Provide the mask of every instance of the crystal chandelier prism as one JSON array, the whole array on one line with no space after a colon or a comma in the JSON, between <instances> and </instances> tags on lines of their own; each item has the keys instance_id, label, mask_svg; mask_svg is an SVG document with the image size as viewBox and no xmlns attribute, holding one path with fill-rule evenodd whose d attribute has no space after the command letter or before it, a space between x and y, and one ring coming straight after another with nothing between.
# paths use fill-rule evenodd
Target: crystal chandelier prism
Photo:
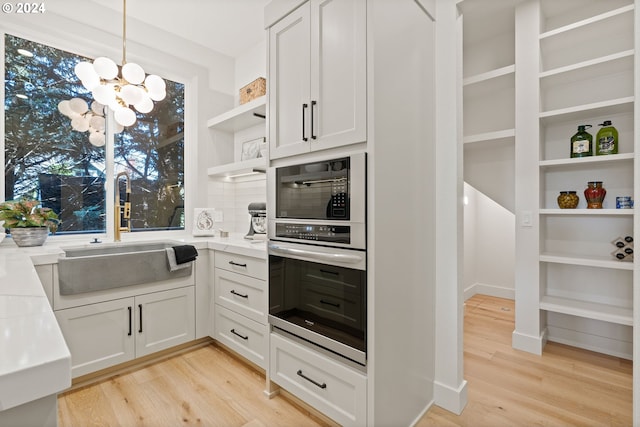
<instances>
[{"instance_id":1,"label":"crystal chandelier prism","mask_svg":"<svg viewBox=\"0 0 640 427\"><path fill-rule=\"evenodd\" d=\"M150 113L154 106L154 101L162 101L166 96L166 86L164 80L156 75L147 75L139 64L127 63L126 58L126 0L123 0L123 47L122 66L120 67L112 60L106 57L98 57L92 62L79 62L75 67L75 73L81 81L84 87L91 92L95 101L110 108L114 114L115 121L122 126L132 126L136 121L136 111L143 113Z\"/></svg>"}]
</instances>

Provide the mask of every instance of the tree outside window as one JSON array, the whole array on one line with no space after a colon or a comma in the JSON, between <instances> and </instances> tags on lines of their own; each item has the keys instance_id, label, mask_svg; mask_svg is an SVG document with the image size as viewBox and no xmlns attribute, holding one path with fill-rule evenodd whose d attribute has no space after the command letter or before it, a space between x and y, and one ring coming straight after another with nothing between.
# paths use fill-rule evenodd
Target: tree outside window
<instances>
[{"instance_id":1,"label":"tree outside window","mask_svg":"<svg viewBox=\"0 0 640 427\"><path fill-rule=\"evenodd\" d=\"M59 213L61 221L58 233L79 233L102 232L106 230L106 209L113 209L113 200L107 200L105 182L112 179L118 171L128 171L132 180L132 231L184 229L184 84L166 80L168 97L156 104L153 111L147 114L137 114L136 124L115 135L114 152L115 171L107 171L104 146L98 147L90 143L88 133L73 130L69 118L58 111L58 104L62 101L80 97L91 104L91 96L81 84L74 73L75 65L86 58L48 46L6 34L5 39L5 190L5 200L28 196L42 200L43 205Z\"/></svg>"}]
</instances>

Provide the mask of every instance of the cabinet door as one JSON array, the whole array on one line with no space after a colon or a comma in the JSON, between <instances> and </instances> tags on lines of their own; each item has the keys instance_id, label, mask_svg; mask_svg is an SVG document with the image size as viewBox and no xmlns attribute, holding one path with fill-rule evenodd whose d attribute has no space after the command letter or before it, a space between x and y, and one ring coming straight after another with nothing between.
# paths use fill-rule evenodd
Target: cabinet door
<instances>
[{"instance_id":1,"label":"cabinet door","mask_svg":"<svg viewBox=\"0 0 640 427\"><path fill-rule=\"evenodd\" d=\"M61 310L54 312L72 356L72 376L76 377L134 359L133 309L134 305L134 298L121 299Z\"/></svg>"},{"instance_id":2,"label":"cabinet door","mask_svg":"<svg viewBox=\"0 0 640 427\"><path fill-rule=\"evenodd\" d=\"M195 320L194 287L181 288L138 296L135 299L135 313L136 357L140 357L177 345L187 342L195 338Z\"/></svg>"},{"instance_id":3,"label":"cabinet door","mask_svg":"<svg viewBox=\"0 0 640 427\"><path fill-rule=\"evenodd\" d=\"M310 6L306 3L269 29L269 114L269 130L270 158L279 158L298 154L309 151L310 127L310 27Z\"/></svg>"},{"instance_id":4,"label":"cabinet door","mask_svg":"<svg viewBox=\"0 0 640 427\"><path fill-rule=\"evenodd\" d=\"M366 141L366 0L311 0L311 121L311 150L323 149Z\"/></svg>"}]
</instances>

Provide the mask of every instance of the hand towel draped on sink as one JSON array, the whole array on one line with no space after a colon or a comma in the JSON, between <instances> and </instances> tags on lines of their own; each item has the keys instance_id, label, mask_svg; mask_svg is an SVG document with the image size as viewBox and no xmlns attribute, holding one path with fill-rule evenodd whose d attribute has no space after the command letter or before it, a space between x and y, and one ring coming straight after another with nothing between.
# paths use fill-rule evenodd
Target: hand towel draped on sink
<instances>
[{"instance_id":1,"label":"hand towel draped on sink","mask_svg":"<svg viewBox=\"0 0 640 427\"><path fill-rule=\"evenodd\" d=\"M195 260L198 255L196 248L192 245L178 245L166 249L168 262L169 262L169 270L173 271L189 267L191 262Z\"/></svg>"}]
</instances>

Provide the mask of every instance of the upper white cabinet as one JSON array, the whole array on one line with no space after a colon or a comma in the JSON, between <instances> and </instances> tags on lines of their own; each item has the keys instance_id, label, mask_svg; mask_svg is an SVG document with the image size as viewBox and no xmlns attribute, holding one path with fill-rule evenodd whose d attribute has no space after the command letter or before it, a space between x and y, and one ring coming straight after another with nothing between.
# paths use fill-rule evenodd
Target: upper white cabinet
<instances>
[{"instance_id":1,"label":"upper white cabinet","mask_svg":"<svg viewBox=\"0 0 640 427\"><path fill-rule=\"evenodd\" d=\"M296 9L269 29L269 74L268 83L269 103L269 131L270 159L278 158L365 141L366 137L366 0L311 0Z\"/></svg>"}]
</instances>

